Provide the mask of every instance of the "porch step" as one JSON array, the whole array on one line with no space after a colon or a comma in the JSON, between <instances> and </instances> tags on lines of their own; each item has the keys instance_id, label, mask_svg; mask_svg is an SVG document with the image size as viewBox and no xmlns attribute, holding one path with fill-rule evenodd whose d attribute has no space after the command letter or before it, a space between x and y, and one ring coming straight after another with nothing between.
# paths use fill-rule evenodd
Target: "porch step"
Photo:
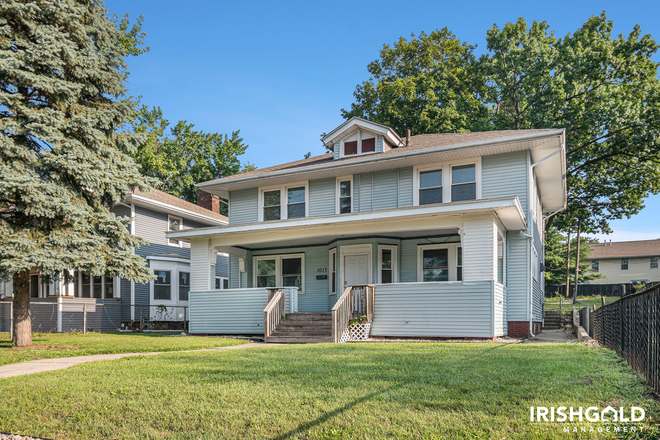
<instances>
[{"instance_id":1,"label":"porch step","mask_svg":"<svg viewBox=\"0 0 660 440\"><path fill-rule=\"evenodd\" d=\"M277 327L264 341L268 343L295 344L306 343L323 343L332 342L332 332L331 313L291 313L286 315Z\"/></svg>"}]
</instances>

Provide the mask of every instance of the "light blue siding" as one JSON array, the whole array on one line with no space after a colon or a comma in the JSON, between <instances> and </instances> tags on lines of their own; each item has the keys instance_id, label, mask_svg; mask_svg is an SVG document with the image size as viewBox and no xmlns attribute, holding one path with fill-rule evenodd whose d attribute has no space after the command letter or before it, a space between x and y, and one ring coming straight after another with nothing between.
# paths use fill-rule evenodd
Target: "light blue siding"
<instances>
[{"instance_id":1,"label":"light blue siding","mask_svg":"<svg viewBox=\"0 0 660 440\"><path fill-rule=\"evenodd\" d=\"M229 224L235 224L255 222L258 221L258 188L252 188L250 189L235 191L231 191L229 199Z\"/></svg>"},{"instance_id":2,"label":"light blue siding","mask_svg":"<svg viewBox=\"0 0 660 440\"><path fill-rule=\"evenodd\" d=\"M399 177L397 168L392 170L382 171L373 173L373 181L372 210L396 208L398 207L398 181Z\"/></svg>"},{"instance_id":3,"label":"light blue siding","mask_svg":"<svg viewBox=\"0 0 660 440\"><path fill-rule=\"evenodd\" d=\"M165 234L168 228L168 215L162 212L158 212L138 206L135 206L135 235L142 238L146 239L149 243L163 245L167 245L167 241Z\"/></svg>"},{"instance_id":4,"label":"light blue siding","mask_svg":"<svg viewBox=\"0 0 660 440\"><path fill-rule=\"evenodd\" d=\"M376 153L382 153L384 150L384 139L382 135L377 135L376 138L376 143L375 145Z\"/></svg>"},{"instance_id":5,"label":"light blue siding","mask_svg":"<svg viewBox=\"0 0 660 440\"><path fill-rule=\"evenodd\" d=\"M527 151L518 152L482 157L482 197L486 198L515 196L519 197L524 212L527 212L528 196L528 174Z\"/></svg>"},{"instance_id":6,"label":"light blue siding","mask_svg":"<svg viewBox=\"0 0 660 440\"><path fill-rule=\"evenodd\" d=\"M360 175L358 181L360 186L356 186L356 189L359 194L359 209L356 209L356 211L372 211L372 203L373 173L366 173Z\"/></svg>"},{"instance_id":7,"label":"light blue siding","mask_svg":"<svg viewBox=\"0 0 660 440\"><path fill-rule=\"evenodd\" d=\"M405 207L413 205L413 167L403 168L398 170L399 174L398 202L398 207Z\"/></svg>"},{"instance_id":8,"label":"light blue siding","mask_svg":"<svg viewBox=\"0 0 660 440\"><path fill-rule=\"evenodd\" d=\"M493 282L483 282L457 283L422 283L377 285L375 289L374 318L372 326L372 336L441 337L494 337Z\"/></svg>"},{"instance_id":9,"label":"light blue siding","mask_svg":"<svg viewBox=\"0 0 660 440\"><path fill-rule=\"evenodd\" d=\"M336 179L332 178L327 179L309 181L309 216L311 217L335 214L336 208Z\"/></svg>"},{"instance_id":10,"label":"light blue siding","mask_svg":"<svg viewBox=\"0 0 660 440\"><path fill-rule=\"evenodd\" d=\"M361 184L360 177L360 175L354 175L353 178L353 188L352 193L353 199L352 204L353 202L353 212L359 212L360 210L360 202L361 202L359 189Z\"/></svg>"},{"instance_id":11,"label":"light blue siding","mask_svg":"<svg viewBox=\"0 0 660 440\"><path fill-rule=\"evenodd\" d=\"M340 158L340 143L338 142L336 143L334 143L333 150L333 154L334 160L336 160Z\"/></svg>"},{"instance_id":12,"label":"light blue siding","mask_svg":"<svg viewBox=\"0 0 660 440\"><path fill-rule=\"evenodd\" d=\"M219 277L223 277L227 278L229 273L228 268L229 262L227 257L220 255L218 255L216 260L215 271L215 276Z\"/></svg>"},{"instance_id":13,"label":"light blue siding","mask_svg":"<svg viewBox=\"0 0 660 440\"><path fill-rule=\"evenodd\" d=\"M264 309L267 305L268 293L267 289L242 289L240 290L221 290L197 292L190 292L189 300L190 324L190 332L194 334L264 334Z\"/></svg>"}]
</instances>

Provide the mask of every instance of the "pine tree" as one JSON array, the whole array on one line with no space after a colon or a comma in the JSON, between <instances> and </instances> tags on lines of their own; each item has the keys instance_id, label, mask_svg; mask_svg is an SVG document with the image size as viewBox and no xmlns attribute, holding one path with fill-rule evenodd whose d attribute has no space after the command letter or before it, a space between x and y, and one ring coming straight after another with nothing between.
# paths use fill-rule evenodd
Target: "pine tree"
<instances>
[{"instance_id":1,"label":"pine tree","mask_svg":"<svg viewBox=\"0 0 660 440\"><path fill-rule=\"evenodd\" d=\"M0 3L0 167L0 279L14 278L14 343L18 346L31 345L31 324L29 307L28 272L33 269L47 279L68 274L68 269L79 270L98 276L108 273L139 282L148 282L151 277L142 259L130 252L143 241L132 236L127 229L129 220L117 218L109 209L123 200L125 192L137 187L147 191L152 183L141 176L135 162L124 152L135 150L144 136L117 131L134 117L135 104L127 95L125 84L128 74L125 56L144 53L141 19L130 28L127 16L120 21L109 17L102 2L85 0L32 1L4 0Z\"/></svg>"}]
</instances>

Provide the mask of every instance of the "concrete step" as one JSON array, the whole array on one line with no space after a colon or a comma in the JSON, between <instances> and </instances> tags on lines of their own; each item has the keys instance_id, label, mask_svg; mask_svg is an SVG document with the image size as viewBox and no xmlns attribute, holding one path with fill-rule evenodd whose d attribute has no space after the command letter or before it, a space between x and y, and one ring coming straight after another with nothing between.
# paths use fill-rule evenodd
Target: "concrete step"
<instances>
[{"instance_id":1,"label":"concrete step","mask_svg":"<svg viewBox=\"0 0 660 440\"><path fill-rule=\"evenodd\" d=\"M292 321L296 320L299 321L331 321L331 313L289 313L285 315L285 320Z\"/></svg>"},{"instance_id":2,"label":"concrete step","mask_svg":"<svg viewBox=\"0 0 660 440\"><path fill-rule=\"evenodd\" d=\"M296 344L313 343L332 343L333 341L332 336L316 336L312 337L300 336L270 336L265 338L266 343Z\"/></svg>"},{"instance_id":3,"label":"concrete step","mask_svg":"<svg viewBox=\"0 0 660 440\"><path fill-rule=\"evenodd\" d=\"M271 334L271 336L293 337L293 336L298 337L324 337L328 336L328 337L332 336L331 330L325 331L282 331L278 330L274 330Z\"/></svg>"}]
</instances>

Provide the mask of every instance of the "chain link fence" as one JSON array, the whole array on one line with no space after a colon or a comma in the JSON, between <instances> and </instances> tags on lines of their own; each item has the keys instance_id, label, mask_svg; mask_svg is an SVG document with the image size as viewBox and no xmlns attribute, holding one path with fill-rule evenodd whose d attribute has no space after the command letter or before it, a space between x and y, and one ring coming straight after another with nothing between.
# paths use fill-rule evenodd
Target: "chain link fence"
<instances>
[{"instance_id":1,"label":"chain link fence","mask_svg":"<svg viewBox=\"0 0 660 440\"><path fill-rule=\"evenodd\" d=\"M622 298L608 305L603 306L592 312L590 318L593 326L591 335L602 345L613 350L622 357L637 371L645 375L648 382L656 392L660 392L660 285L655 285L636 293Z\"/></svg>"},{"instance_id":2,"label":"chain link fence","mask_svg":"<svg viewBox=\"0 0 660 440\"><path fill-rule=\"evenodd\" d=\"M30 307L33 332L59 332L86 331L105 332L125 330L141 331L146 330L180 330L187 331L189 318L188 306L144 305L133 305L116 303L101 303L92 301L84 302L75 302L66 300L60 303L52 302L31 302ZM11 332L13 318L12 301L0 301L0 332Z\"/></svg>"}]
</instances>

